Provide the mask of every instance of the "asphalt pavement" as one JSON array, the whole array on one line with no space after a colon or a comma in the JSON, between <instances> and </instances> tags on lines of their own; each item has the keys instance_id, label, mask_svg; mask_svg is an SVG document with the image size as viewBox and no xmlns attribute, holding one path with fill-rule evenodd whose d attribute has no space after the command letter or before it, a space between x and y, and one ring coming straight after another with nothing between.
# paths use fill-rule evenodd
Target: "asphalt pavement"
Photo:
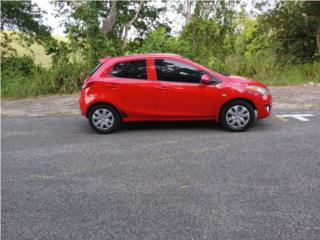
<instances>
[{"instance_id":1,"label":"asphalt pavement","mask_svg":"<svg viewBox=\"0 0 320 240\"><path fill-rule=\"evenodd\" d=\"M1 230L3 239L126 239L134 240L149 239L290 239L320 239L320 110L278 110L271 118L257 122L254 127L243 133L231 133L210 122L174 123L137 123L128 125L114 134L100 135L93 132L83 117L2 117L2 157L1 165L2 197ZM274 117L293 113L314 114L306 116L307 122L291 117Z\"/></svg>"}]
</instances>

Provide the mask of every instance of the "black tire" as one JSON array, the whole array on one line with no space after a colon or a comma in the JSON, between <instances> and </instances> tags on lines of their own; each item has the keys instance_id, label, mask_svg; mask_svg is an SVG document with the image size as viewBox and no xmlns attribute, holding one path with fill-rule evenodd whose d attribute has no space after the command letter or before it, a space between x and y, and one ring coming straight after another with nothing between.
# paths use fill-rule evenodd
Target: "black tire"
<instances>
[{"instance_id":1,"label":"black tire","mask_svg":"<svg viewBox=\"0 0 320 240\"><path fill-rule=\"evenodd\" d=\"M251 126L252 126L255 121L255 110L253 106L249 103L245 101L241 100L236 100L226 104L222 109L220 115L220 124L226 129L233 132L240 132L244 131L250 127ZM236 106L241 106L245 108L249 113L249 118L247 122L244 126L239 126L242 124L238 123L240 125L237 127L232 127L229 122L228 124L227 118L227 114L230 109Z\"/></svg>"},{"instance_id":2,"label":"black tire","mask_svg":"<svg viewBox=\"0 0 320 240\"><path fill-rule=\"evenodd\" d=\"M113 106L106 104L99 104L90 109L88 116L89 123L92 129L98 133L103 134L111 133L115 131L120 128L121 122L121 118L119 113ZM109 113L113 114L112 115L113 121L110 125L106 123L103 125L107 126L107 129L103 129L103 127L100 128L95 125L97 125L96 121L98 120L94 119L97 116L95 113L100 112L98 111L104 112L105 110ZM108 120L103 120L105 121L109 121L111 118L108 117ZM94 113L95 115L95 117L94 118Z\"/></svg>"}]
</instances>

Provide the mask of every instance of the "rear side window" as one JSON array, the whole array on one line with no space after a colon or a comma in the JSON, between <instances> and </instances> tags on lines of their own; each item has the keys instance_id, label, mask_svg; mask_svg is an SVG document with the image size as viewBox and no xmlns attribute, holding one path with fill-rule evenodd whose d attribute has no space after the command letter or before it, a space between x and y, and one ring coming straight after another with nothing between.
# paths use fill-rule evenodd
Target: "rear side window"
<instances>
[{"instance_id":1,"label":"rear side window","mask_svg":"<svg viewBox=\"0 0 320 240\"><path fill-rule=\"evenodd\" d=\"M161 81L183 82L190 83L200 83L201 77L203 74L203 72L198 70L192 66L176 61L163 59L156 59L155 62L156 67L157 79Z\"/></svg>"},{"instance_id":2,"label":"rear side window","mask_svg":"<svg viewBox=\"0 0 320 240\"><path fill-rule=\"evenodd\" d=\"M113 68L109 74L110 75L116 77L122 78L141 79L147 79L146 60L137 60L139 61L135 61L121 62L116 64Z\"/></svg>"}]
</instances>

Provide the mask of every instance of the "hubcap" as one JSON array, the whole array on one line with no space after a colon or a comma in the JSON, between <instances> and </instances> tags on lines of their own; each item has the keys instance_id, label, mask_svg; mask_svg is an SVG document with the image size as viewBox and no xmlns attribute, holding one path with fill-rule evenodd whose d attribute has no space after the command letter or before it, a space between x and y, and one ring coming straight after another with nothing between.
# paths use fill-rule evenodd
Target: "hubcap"
<instances>
[{"instance_id":1,"label":"hubcap","mask_svg":"<svg viewBox=\"0 0 320 240\"><path fill-rule=\"evenodd\" d=\"M249 123L250 117L250 113L246 107L239 105L235 105L228 109L226 116L226 121L229 126L234 129L239 129L244 127Z\"/></svg>"},{"instance_id":2,"label":"hubcap","mask_svg":"<svg viewBox=\"0 0 320 240\"><path fill-rule=\"evenodd\" d=\"M107 109L103 108L101 108L96 110L95 110L92 116L92 121L95 127L96 127L101 130L106 130L112 127L114 123L114 117L112 113L112 112Z\"/></svg>"}]
</instances>

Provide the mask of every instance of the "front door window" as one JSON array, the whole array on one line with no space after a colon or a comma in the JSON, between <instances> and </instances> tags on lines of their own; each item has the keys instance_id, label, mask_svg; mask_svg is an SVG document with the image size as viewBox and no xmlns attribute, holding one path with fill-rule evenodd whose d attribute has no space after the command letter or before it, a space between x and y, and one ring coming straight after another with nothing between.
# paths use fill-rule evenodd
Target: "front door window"
<instances>
[{"instance_id":1,"label":"front door window","mask_svg":"<svg viewBox=\"0 0 320 240\"><path fill-rule=\"evenodd\" d=\"M195 68L191 66L177 61L164 59L156 59L155 62L157 77L158 80L161 81L180 82L187 83L200 83L203 73Z\"/></svg>"}]
</instances>

